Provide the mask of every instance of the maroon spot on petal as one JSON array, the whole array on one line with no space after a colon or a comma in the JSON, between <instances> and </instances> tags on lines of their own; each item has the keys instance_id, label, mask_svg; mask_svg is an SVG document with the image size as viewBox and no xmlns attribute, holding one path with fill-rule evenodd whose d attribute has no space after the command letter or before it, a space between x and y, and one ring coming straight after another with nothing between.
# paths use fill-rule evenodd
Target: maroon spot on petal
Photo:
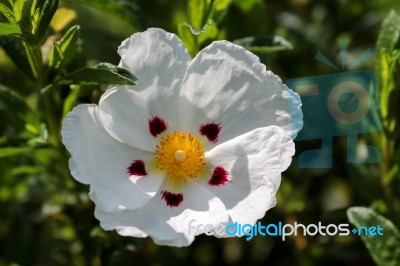
<instances>
[{"instance_id":1,"label":"maroon spot on petal","mask_svg":"<svg viewBox=\"0 0 400 266\"><path fill-rule=\"evenodd\" d=\"M149 120L149 128L150 134L154 137L155 137L165 131L168 127L167 123L164 120L157 116L155 116L150 119Z\"/></svg>"},{"instance_id":2,"label":"maroon spot on petal","mask_svg":"<svg viewBox=\"0 0 400 266\"><path fill-rule=\"evenodd\" d=\"M166 203L166 204L172 208L173 207L177 207L182 203L183 199L183 194L181 193L176 193L176 194L171 192L165 191L161 191L162 198Z\"/></svg>"},{"instance_id":3,"label":"maroon spot on petal","mask_svg":"<svg viewBox=\"0 0 400 266\"><path fill-rule=\"evenodd\" d=\"M143 161L139 160L136 160L132 162L128 168L128 174L136 176L143 176L147 175L146 169L145 168L145 164Z\"/></svg>"},{"instance_id":4,"label":"maroon spot on petal","mask_svg":"<svg viewBox=\"0 0 400 266\"><path fill-rule=\"evenodd\" d=\"M224 185L229 181L228 178L228 173L223 167L219 166L218 166L214 168L212 176L208 182L209 185L213 186L217 186Z\"/></svg>"},{"instance_id":5,"label":"maroon spot on petal","mask_svg":"<svg viewBox=\"0 0 400 266\"><path fill-rule=\"evenodd\" d=\"M214 143L218 141L219 131L220 133L221 128L219 124L213 123L209 123L201 125L199 130L201 135L206 136L209 141Z\"/></svg>"}]
</instances>

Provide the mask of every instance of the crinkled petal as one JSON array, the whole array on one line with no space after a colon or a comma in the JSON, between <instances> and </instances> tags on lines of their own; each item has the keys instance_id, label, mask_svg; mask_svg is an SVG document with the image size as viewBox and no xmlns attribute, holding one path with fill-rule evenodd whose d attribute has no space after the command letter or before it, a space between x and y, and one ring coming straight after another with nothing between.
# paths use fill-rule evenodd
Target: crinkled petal
<instances>
[{"instance_id":1,"label":"crinkled petal","mask_svg":"<svg viewBox=\"0 0 400 266\"><path fill-rule=\"evenodd\" d=\"M100 209L96 208L95 215L100 221L101 226L106 230L117 230L119 234L126 236L142 237L151 236L156 244L175 246L187 246L191 244L196 236L211 230L219 225L223 225L227 223L229 217L223 203L216 197L206 189L200 185L190 181L183 189L184 200L180 206L170 208L164 201L159 194L141 208L136 210L122 210L114 212L106 212Z\"/></svg>"},{"instance_id":2,"label":"crinkled petal","mask_svg":"<svg viewBox=\"0 0 400 266\"><path fill-rule=\"evenodd\" d=\"M287 135L294 137L302 126L301 102L299 96L283 84L279 77L266 70L265 65L261 64L258 57L241 47L226 41L218 41L203 49L194 59L189 66L182 84L180 95L183 99L180 103L180 113L185 113L180 118L181 127L186 130L194 131L198 130L200 124L212 121L221 125L219 144L234 137L257 128L272 125L278 126L285 130Z\"/></svg>"},{"instance_id":3,"label":"crinkled petal","mask_svg":"<svg viewBox=\"0 0 400 266\"><path fill-rule=\"evenodd\" d=\"M267 210L274 206L276 201L275 194L280 184L281 174L289 165L294 154L294 144L291 138L285 134L284 130L276 126L268 126L270 127L259 128L237 137L217 146L205 154L207 159L213 166L222 166L229 174L229 178L230 182L222 186L211 186L208 184L203 184L214 194L221 199L227 209L232 221L244 224L254 224L258 219L262 218Z\"/></svg>"},{"instance_id":4,"label":"crinkled petal","mask_svg":"<svg viewBox=\"0 0 400 266\"><path fill-rule=\"evenodd\" d=\"M133 148L114 139L106 132L101 123L98 116L98 107L95 105L79 105L72 110L67 116L64 121L62 131L62 139L63 143L72 155L70 162L70 168L72 176L80 182L91 185L91 190L96 192L98 197L95 202L101 208L108 211L114 210L120 208L136 209L147 203L156 193L159 189L164 178L156 173L150 173L146 176L140 177L129 176L127 169L133 160L137 160L150 161L152 154L138 149Z\"/></svg>"},{"instance_id":5,"label":"crinkled petal","mask_svg":"<svg viewBox=\"0 0 400 266\"><path fill-rule=\"evenodd\" d=\"M150 151L154 149L155 139L149 132L148 120L155 116L164 119L171 128L177 128L176 108L179 89L185 72L190 61L190 57L177 36L160 29L153 28L141 33L136 33L122 43L118 50L121 57L120 65L133 73L139 79L136 86L116 86L107 91L100 99L99 108L101 121L108 132L115 138L132 146Z\"/></svg>"}]
</instances>

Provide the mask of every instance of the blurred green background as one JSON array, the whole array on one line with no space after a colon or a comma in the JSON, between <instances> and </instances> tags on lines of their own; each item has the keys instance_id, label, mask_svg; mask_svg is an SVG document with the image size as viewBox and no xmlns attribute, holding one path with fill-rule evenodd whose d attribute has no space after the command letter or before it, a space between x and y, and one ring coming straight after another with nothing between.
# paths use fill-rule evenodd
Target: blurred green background
<instances>
[{"instance_id":1,"label":"blurred green background","mask_svg":"<svg viewBox=\"0 0 400 266\"><path fill-rule=\"evenodd\" d=\"M400 10L400 2L396 0L371 1L351 0L302 0L280 1L246 0L219 1L224 8L199 18L193 10L199 11L185 1L103 0L67 0L61 2L47 34L40 44L42 54L46 56L54 43L73 25L80 24L80 36L75 54L71 61L41 83L32 81L13 61L6 49L0 49L0 265L283 265L376 265L359 236L338 237L291 237L285 241L272 237L256 237L248 242L243 238L219 239L200 235L190 247L180 248L157 246L149 239L134 239L103 231L94 217L94 205L87 197L88 187L78 183L70 176L67 164L68 154L59 141L59 131L62 119L66 112L79 103L97 103L106 85L77 86L80 90L71 96L70 86L59 86L56 93L51 92L51 110L55 124L52 129L46 114L45 100L38 91L53 80L78 68L104 62L118 64L117 48L122 40L149 27L159 27L179 34L193 55L213 40L222 39L234 41L245 37L267 35L285 38L262 43L266 47L253 50L270 69L284 79L335 73L333 69L314 59L316 52L321 51L335 63L340 62L337 42L338 38L347 38L350 42L348 57L355 58L370 47L378 56L376 46L383 19L388 16L390 10ZM398 151L399 135L398 126L392 126L398 119L398 93L392 93L395 102L384 106L392 118L382 132L362 135L361 139L382 149L383 157L381 164L346 164L346 137L334 137L333 165L331 169L298 169L296 155L290 168L284 173L278 195L278 203L262 220L263 225L280 221L291 223L349 223L345 211L352 206L368 206L400 225L400 185ZM359 69L377 69L379 57L375 56L361 65ZM188 32L185 21L198 30L208 23L205 33L195 36ZM394 90L400 90L395 68L388 72ZM319 144L297 142L297 154ZM4 47L13 37L0 37L0 45ZM210 1L188 1L194 5ZM385 84L378 76L378 85Z\"/></svg>"}]
</instances>

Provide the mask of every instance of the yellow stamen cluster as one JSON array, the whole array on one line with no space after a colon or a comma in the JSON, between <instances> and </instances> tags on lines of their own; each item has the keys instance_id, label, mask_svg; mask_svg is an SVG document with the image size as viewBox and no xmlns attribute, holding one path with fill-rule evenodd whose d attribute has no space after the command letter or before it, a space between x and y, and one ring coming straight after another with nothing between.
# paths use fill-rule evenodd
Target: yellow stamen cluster
<instances>
[{"instance_id":1,"label":"yellow stamen cluster","mask_svg":"<svg viewBox=\"0 0 400 266\"><path fill-rule=\"evenodd\" d=\"M183 180L189 177L196 177L199 172L203 169L205 164L204 159L204 155L205 151L201 142L194 136L189 133L176 131L164 137L162 137L160 142L156 147L155 156L157 160L157 168L161 170L166 171L169 177Z\"/></svg>"}]
</instances>

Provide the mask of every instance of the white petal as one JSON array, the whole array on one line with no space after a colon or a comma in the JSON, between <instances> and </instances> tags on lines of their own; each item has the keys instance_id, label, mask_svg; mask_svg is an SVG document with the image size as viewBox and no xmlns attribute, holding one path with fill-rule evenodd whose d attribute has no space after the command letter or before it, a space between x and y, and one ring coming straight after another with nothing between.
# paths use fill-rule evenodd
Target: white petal
<instances>
[{"instance_id":1,"label":"white petal","mask_svg":"<svg viewBox=\"0 0 400 266\"><path fill-rule=\"evenodd\" d=\"M230 182L220 186L215 186L205 185L214 194L221 199L228 211L233 222L254 224L256 221L264 216L266 211L275 205L275 194L280 184L281 172L287 168L294 153L294 144L290 137L289 138L281 128L274 126L263 128L259 128L228 141L218 146L205 154L207 159L213 166L222 166L229 174Z\"/></svg>"},{"instance_id":2,"label":"white petal","mask_svg":"<svg viewBox=\"0 0 400 266\"><path fill-rule=\"evenodd\" d=\"M96 208L95 215L100 221L101 226L106 230L117 230L119 234L127 236L142 237L151 236L156 244L175 246L187 246L192 243L196 235L203 233L206 225L208 230L227 223L229 218L226 210L222 202L201 185L194 183L188 183L183 190L184 199L182 203L179 207L168 207L159 194L140 209L131 211L107 212Z\"/></svg>"},{"instance_id":3,"label":"white petal","mask_svg":"<svg viewBox=\"0 0 400 266\"><path fill-rule=\"evenodd\" d=\"M70 162L70 168L72 176L77 180L83 183L91 185L91 190L97 192L97 199L95 203L105 210L111 210L118 209L120 205L130 209L135 209L140 207L147 203L157 192L163 180L163 177L148 171L148 175L141 177L139 181L134 176L130 177L127 173L127 169L133 160L142 160L145 162L151 160L152 154L138 149L133 148L116 140L105 131L98 117L98 107L95 105L79 105L72 110L67 116L64 121L62 131L62 139L63 143L72 155Z\"/></svg>"},{"instance_id":4,"label":"white petal","mask_svg":"<svg viewBox=\"0 0 400 266\"><path fill-rule=\"evenodd\" d=\"M222 128L219 139L221 143L234 137L254 129L271 125L276 125L284 129L287 135L294 137L301 128L302 124L301 102L299 96L294 92L288 89L276 75L265 69L265 65L261 64L258 57L241 47L226 41L219 41L213 43L201 51L190 64L183 82L180 95L185 99L180 103L181 113L186 114L180 118L181 127L187 130L197 131L200 123L206 123L212 121L220 124Z\"/></svg>"},{"instance_id":5,"label":"white petal","mask_svg":"<svg viewBox=\"0 0 400 266\"><path fill-rule=\"evenodd\" d=\"M148 128L148 120L155 116L162 118L173 128L177 128L177 115L176 108L179 91L184 74L190 61L190 57L177 36L159 29L148 29L147 31L133 35L122 43L118 50L121 57L120 66L129 69L138 79L138 84L134 86L117 86L109 90L101 97L99 105L101 119L105 128L112 136L121 141L136 147L150 151L154 149L155 141Z\"/></svg>"}]
</instances>

